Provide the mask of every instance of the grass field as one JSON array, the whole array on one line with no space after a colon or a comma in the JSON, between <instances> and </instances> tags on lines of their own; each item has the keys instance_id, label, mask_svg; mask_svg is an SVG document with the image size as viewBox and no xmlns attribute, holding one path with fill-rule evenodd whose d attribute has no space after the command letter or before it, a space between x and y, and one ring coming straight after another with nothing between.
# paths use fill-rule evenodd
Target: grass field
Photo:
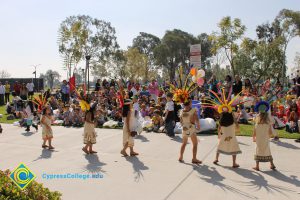
<instances>
[{"instance_id":1,"label":"grass field","mask_svg":"<svg viewBox=\"0 0 300 200\"><path fill-rule=\"evenodd\" d=\"M252 136L253 128L254 126L250 124L248 125L244 125L240 124L240 132L242 132L238 135L245 136ZM280 138L295 139L296 139L300 138L300 134L298 133L294 133L292 134L287 132L283 129L284 130L276 130L278 133ZM7 120L7 115L5 110L5 106L1 106L0 109L0 114L4 115L0 119L0 123L12 124L13 122L18 121L18 119L14 120ZM217 134L217 131L213 131L215 132L209 132L209 134Z\"/></svg>"}]
</instances>

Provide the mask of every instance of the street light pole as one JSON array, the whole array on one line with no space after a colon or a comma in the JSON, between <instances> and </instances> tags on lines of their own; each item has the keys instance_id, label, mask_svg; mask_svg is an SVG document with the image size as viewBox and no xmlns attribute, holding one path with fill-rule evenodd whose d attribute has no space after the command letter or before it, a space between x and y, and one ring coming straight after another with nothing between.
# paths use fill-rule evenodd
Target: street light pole
<instances>
[{"instance_id":1,"label":"street light pole","mask_svg":"<svg viewBox=\"0 0 300 200\"><path fill-rule=\"evenodd\" d=\"M88 55L86 57L86 66L87 80L88 78L87 83L87 92L89 95L89 83L90 85L89 80L89 62L91 57L92 56Z\"/></svg>"},{"instance_id":2,"label":"street light pole","mask_svg":"<svg viewBox=\"0 0 300 200\"><path fill-rule=\"evenodd\" d=\"M37 72L36 70L38 65L39 66L42 64L38 64L36 65L32 65L35 69L34 73L35 75L35 83L37 83L37 89L36 89L38 92L39 88L39 82L37 82L37 76L36 78Z\"/></svg>"},{"instance_id":3,"label":"street light pole","mask_svg":"<svg viewBox=\"0 0 300 200\"><path fill-rule=\"evenodd\" d=\"M85 76L84 69L80 69L82 70L82 84L85 84Z\"/></svg>"}]
</instances>

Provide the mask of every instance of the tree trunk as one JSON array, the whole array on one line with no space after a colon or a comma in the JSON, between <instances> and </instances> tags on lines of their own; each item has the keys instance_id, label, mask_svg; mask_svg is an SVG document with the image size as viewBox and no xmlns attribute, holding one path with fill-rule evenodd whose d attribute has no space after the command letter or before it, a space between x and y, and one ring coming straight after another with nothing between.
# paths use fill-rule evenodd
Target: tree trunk
<instances>
[{"instance_id":1,"label":"tree trunk","mask_svg":"<svg viewBox=\"0 0 300 200\"><path fill-rule=\"evenodd\" d=\"M169 71L170 81L172 82L175 78L175 67L172 65L169 66Z\"/></svg>"}]
</instances>

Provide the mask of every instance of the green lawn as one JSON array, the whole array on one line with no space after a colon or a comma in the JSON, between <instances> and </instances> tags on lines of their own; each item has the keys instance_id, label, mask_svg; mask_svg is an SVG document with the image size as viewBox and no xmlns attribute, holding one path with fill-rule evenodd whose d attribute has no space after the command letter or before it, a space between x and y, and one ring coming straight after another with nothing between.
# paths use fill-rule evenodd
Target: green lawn
<instances>
[{"instance_id":1,"label":"green lawn","mask_svg":"<svg viewBox=\"0 0 300 200\"><path fill-rule=\"evenodd\" d=\"M18 121L17 119L13 120L7 120L7 116L8 116L6 113L6 106L0 106L0 114L4 115L2 117L1 119L0 117L0 123L12 124L13 122Z\"/></svg>"},{"instance_id":2,"label":"green lawn","mask_svg":"<svg viewBox=\"0 0 300 200\"><path fill-rule=\"evenodd\" d=\"M254 126L250 124L248 125L242 125L241 123L240 128L240 132L242 132L238 135L243 136L252 136L253 128ZM298 133L294 133L292 134L285 131L285 129L281 130L275 130L279 133L279 137L282 138L292 139L296 139L300 138L300 134ZM12 124L13 122L18 121L18 119L14 120L7 120L7 115L5 110L5 106L1 106L0 109L0 114L4 115L2 116L4 117L0 118L0 123ZM215 132L210 132L207 134L217 134L217 131L213 131Z\"/></svg>"}]
</instances>

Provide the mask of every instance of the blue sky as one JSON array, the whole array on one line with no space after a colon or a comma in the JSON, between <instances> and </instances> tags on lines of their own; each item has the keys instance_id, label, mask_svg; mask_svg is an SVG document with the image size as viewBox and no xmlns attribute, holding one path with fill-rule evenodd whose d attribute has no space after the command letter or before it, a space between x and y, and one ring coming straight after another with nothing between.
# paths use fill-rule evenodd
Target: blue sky
<instances>
[{"instance_id":1,"label":"blue sky","mask_svg":"<svg viewBox=\"0 0 300 200\"><path fill-rule=\"evenodd\" d=\"M197 35L203 32L210 33L217 30L217 24L223 16L239 17L247 28L246 36L254 38L256 26L265 22L272 21L276 16L280 10L284 8L296 10L300 10L300 0L211 0L207 1L201 0L108 0L13 0L0 0L0 70L5 69L14 77L31 77L33 69L30 65L41 64L38 68L38 74L43 73L50 68L59 71L64 78L67 74L62 69L62 62L58 53L57 38L57 32L60 24L67 16L74 15L83 14L110 22L115 27L119 44L124 50L132 43L132 39L137 36L139 32L147 32L162 37L166 30L177 28L193 34ZM300 52L300 38L292 40L288 48L288 65L293 67L293 61L296 51Z\"/></svg>"}]
</instances>

